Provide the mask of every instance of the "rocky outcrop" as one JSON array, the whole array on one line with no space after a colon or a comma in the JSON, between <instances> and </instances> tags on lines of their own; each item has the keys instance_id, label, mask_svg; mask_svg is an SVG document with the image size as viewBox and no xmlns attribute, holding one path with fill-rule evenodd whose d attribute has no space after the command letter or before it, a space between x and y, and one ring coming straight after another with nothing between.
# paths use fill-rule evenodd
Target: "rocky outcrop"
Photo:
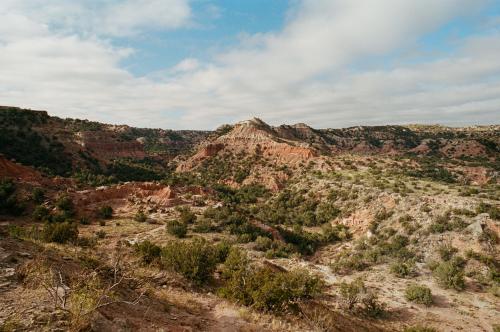
<instances>
[{"instance_id":1,"label":"rocky outcrop","mask_svg":"<svg viewBox=\"0 0 500 332\"><path fill-rule=\"evenodd\" d=\"M249 120L240 122L234 125L231 131L224 135L218 137L213 141L199 148L198 152L186 161L180 164L177 169L179 171L187 171L197 167L200 161L216 155L222 151L237 154L242 153L247 154L260 155L265 158L270 159L279 164L290 164L292 165L304 162L319 155L317 149L302 141L296 140L296 136L289 133L284 135L285 128L281 127L277 130L263 122L262 120L256 118Z\"/></svg>"}]
</instances>

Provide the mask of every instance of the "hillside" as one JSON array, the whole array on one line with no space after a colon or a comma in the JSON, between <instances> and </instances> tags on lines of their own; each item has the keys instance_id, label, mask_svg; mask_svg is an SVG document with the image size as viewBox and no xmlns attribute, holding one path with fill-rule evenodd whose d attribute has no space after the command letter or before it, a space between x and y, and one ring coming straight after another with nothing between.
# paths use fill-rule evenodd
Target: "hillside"
<instances>
[{"instance_id":1,"label":"hillside","mask_svg":"<svg viewBox=\"0 0 500 332\"><path fill-rule=\"evenodd\" d=\"M225 126L211 132L144 129L53 117L44 112L3 107L0 112L0 331L159 331L473 331L499 331L500 280L500 125L459 128L416 125L314 129L304 124L272 126L257 118Z\"/></svg>"},{"instance_id":2,"label":"hillside","mask_svg":"<svg viewBox=\"0 0 500 332\"><path fill-rule=\"evenodd\" d=\"M175 131L171 130L135 128L124 125L108 125L86 120L70 119L62 119L50 116L44 111L25 110L12 107L0 107L0 153L24 164L37 167L49 174L67 176L83 170L96 174L106 174L108 170L113 168L113 161L118 161L118 168L129 168L132 174L136 168L140 170L151 165L137 164L133 162L144 160L150 160L149 164L157 167L149 167L150 173L154 175L160 167L156 164L165 164L175 156L187 152L200 141L207 137L208 132L198 131ZM124 165L119 161L131 161Z\"/></svg>"}]
</instances>

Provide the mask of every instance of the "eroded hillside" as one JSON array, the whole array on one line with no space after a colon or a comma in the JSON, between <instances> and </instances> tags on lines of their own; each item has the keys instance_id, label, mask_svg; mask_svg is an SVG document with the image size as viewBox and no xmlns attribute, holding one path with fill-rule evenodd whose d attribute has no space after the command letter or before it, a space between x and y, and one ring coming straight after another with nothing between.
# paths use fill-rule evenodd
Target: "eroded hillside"
<instances>
[{"instance_id":1,"label":"eroded hillside","mask_svg":"<svg viewBox=\"0 0 500 332\"><path fill-rule=\"evenodd\" d=\"M450 128L437 126L391 126L317 130L302 124L273 127L255 118L209 133L148 130L48 117L42 113L7 110L1 129L13 146L1 145L0 170L0 330L187 331L495 331L499 330L500 245L499 127ZM71 168L90 162L87 153L99 163L100 170L88 166L85 177ZM52 162L65 155L70 172L61 174ZM27 143L37 140L46 157L35 155ZM176 132L187 145L165 140ZM147 178L152 170L157 177Z\"/></svg>"}]
</instances>

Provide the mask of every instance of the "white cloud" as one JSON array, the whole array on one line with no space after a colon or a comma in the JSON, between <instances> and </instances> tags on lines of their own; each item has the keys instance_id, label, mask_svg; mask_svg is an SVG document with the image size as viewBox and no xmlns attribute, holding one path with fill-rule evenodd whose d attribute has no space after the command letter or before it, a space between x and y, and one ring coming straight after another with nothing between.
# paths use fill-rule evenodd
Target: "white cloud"
<instances>
[{"instance_id":1,"label":"white cloud","mask_svg":"<svg viewBox=\"0 0 500 332\"><path fill-rule=\"evenodd\" d=\"M200 64L198 60L193 58L186 58L173 67L171 70L172 73L189 72L195 70L199 68Z\"/></svg>"},{"instance_id":2,"label":"white cloud","mask_svg":"<svg viewBox=\"0 0 500 332\"><path fill-rule=\"evenodd\" d=\"M188 0L70 0L2 0L0 7L0 12L17 15L23 15L27 19L37 22L42 22L58 30L70 33L89 35L124 36L134 35L149 29L172 29L187 25L191 16L191 12Z\"/></svg>"},{"instance_id":3,"label":"white cloud","mask_svg":"<svg viewBox=\"0 0 500 332\"><path fill-rule=\"evenodd\" d=\"M190 11L187 1L176 0L150 1L146 7L143 1L50 1L4 0L0 8L12 24L0 25L0 103L46 109L62 116L87 117L104 121L154 127L213 128L223 122L258 116L274 123L306 122L318 127L337 127L346 125L421 122L456 124L496 121L500 96L500 34L496 31L487 36L472 36L461 40L455 52L430 60L354 71L349 65L374 56L383 56L406 47L414 47L418 38L459 15L469 15L482 6L482 1L452 0L433 1L429 0L307 0L297 1L283 30L279 32L247 36L237 48L218 56L212 63L201 64L197 59L187 58L169 70L144 77L136 77L120 67L119 62L133 50L114 47L99 36L136 34L159 28L175 28L189 22Z\"/></svg>"}]
</instances>

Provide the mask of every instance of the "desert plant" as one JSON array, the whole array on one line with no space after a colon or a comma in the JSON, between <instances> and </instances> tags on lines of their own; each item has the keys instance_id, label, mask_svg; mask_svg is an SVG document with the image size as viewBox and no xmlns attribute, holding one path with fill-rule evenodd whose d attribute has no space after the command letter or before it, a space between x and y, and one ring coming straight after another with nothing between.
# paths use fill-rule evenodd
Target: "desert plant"
<instances>
[{"instance_id":1,"label":"desert plant","mask_svg":"<svg viewBox=\"0 0 500 332\"><path fill-rule=\"evenodd\" d=\"M180 208L180 215L179 219L181 223L187 224L191 224L195 222L197 218L196 216L190 209L186 208L182 208L181 210Z\"/></svg>"},{"instance_id":2,"label":"desert plant","mask_svg":"<svg viewBox=\"0 0 500 332\"><path fill-rule=\"evenodd\" d=\"M322 281L316 277L312 276L305 270L281 271L277 271L268 266L256 268L250 265L248 257L242 250L234 248L226 259L222 273L223 280L225 281L224 286L219 290L219 294L224 297L245 305L251 306L258 310L282 312L284 310L295 310L297 302L310 298L318 294L322 288Z\"/></svg>"},{"instance_id":3,"label":"desert plant","mask_svg":"<svg viewBox=\"0 0 500 332\"><path fill-rule=\"evenodd\" d=\"M135 221L143 223L144 222L147 220L147 217L143 210L138 210L134 216L134 219Z\"/></svg>"},{"instance_id":4,"label":"desert plant","mask_svg":"<svg viewBox=\"0 0 500 332\"><path fill-rule=\"evenodd\" d=\"M409 260L405 261L397 261L391 264L390 269L391 273L400 278L404 278L410 276L414 273L414 262Z\"/></svg>"},{"instance_id":5,"label":"desert plant","mask_svg":"<svg viewBox=\"0 0 500 332\"><path fill-rule=\"evenodd\" d=\"M366 289L363 280L358 278L350 283L342 282L339 287L339 292L342 304L348 310L353 310L356 304L360 301L362 293L366 291Z\"/></svg>"},{"instance_id":6,"label":"desert plant","mask_svg":"<svg viewBox=\"0 0 500 332\"><path fill-rule=\"evenodd\" d=\"M47 242L65 243L70 242L75 242L78 237L78 229L76 224L67 222L57 223L52 223L46 222L43 227L42 232L42 239Z\"/></svg>"},{"instance_id":7,"label":"desert plant","mask_svg":"<svg viewBox=\"0 0 500 332\"><path fill-rule=\"evenodd\" d=\"M361 298L362 308L362 312L366 315L373 318L381 318L386 314L385 305L381 303L376 293L372 292L373 291L369 291Z\"/></svg>"},{"instance_id":8,"label":"desert plant","mask_svg":"<svg viewBox=\"0 0 500 332\"><path fill-rule=\"evenodd\" d=\"M18 201L15 193L16 187L13 181L9 179L0 179L0 214L19 215L24 211L24 205Z\"/></svg>"},{"instance_id":9,"label":"desert plant","mask_svg":"<svg viewBox=\"0 0 500 332\"><path fill-rule=\"evenodd\" d=\"M170 241L166 246L162 248L161 255L161 263L163 267L170 269L182 275L196 284L200 285L209 281L219 261L219 253L214 246L209 244L205 239L196 238L191 241Z\"/></svg>"},{"instance_id":10,"label":"desert plant","mask_svg":"<svg viewBox=\"0 0 500 332\"><path fill-rule=\"evenodd\" d=\"M98 209L97 214L100 218L105 219L111 219L113 215L113 209L111 206L107 205L105 206L103 206Z\"/></svg>"},{"instance_id":11,"label":"desert plant","mask_svg":"<svg viewBox=\"0 0 500 332\"><path fill-rule=\"evenodd\" d=\"M64 216L68 218L74 216L75 212L74 208L74 204L70 197L64 194L60 196L59 196L55 204L58 209L62 212L63 212Z\"/></svg>"},{"instance_id":12,"label":"desert plant","mask_svg":"<svg viewBox=\"0 0 500 332\"><path fill-rule=\"evenodd\" d=\"M49 209L42 205L38 205L34 210L32 214L33 219L37 220L38 221L49 221L51 216L50 213Z\"/></svg>"},{"instance_id":13,"label":"desert plant","mask_svg":"<svg viewBox=\"0 0 500 332\"><path fill-rule=\"evenodd\" d=\"M455 257L449 261L442 262L434 269L433 274L437 280L440 285L445 288L452 288L456 290L462 290L465 288L463 267L464 263L462 257Z\"/></svg>"},{"instance_id":14,"label":"desert plant","mask_svg":"<svg viewBox=\"0 0 500 332\"><path fill-rule=\"evenodd\" d=\"M415 284L411 284L406 288L405 293L405 295L406 299L412 302L423 304L427 306L430 306L433 302L432 294L430 288L421 285Z\"/></svg>"},{"instance_id":15,"label":"desert plant","mask_svg":"<svg viewBox=\"0 0 500 332\"><path fill-rule=\"evenodd\" d=\"M179 238L182 238L186 236L187 232L187 225L177 220L171 220L167 223L166 228L168 233L175 236Z\"/></svg>"},{"instance_id":16,"label":"desert plant","mask_svg":"<svg viewBox=\"0 0 500 332\"><path fill-rule=\"evenodd\" d=\"M487 203L481 202L480 203L476 209L476 212L479 213L488 213L492 219L499 220L500 220L500 208L497 208L499 207Z\"/></svg>"},{"instance_id":17,"label":"desert plant","mask_svg":"<svg viewBox=\"0 0 500 332\"><path fill-rule=\"evenodd\" d=\"M33 189L31 195L31 199L37 204L42 204L45 198L45 193L43 189L37 187Z\"/></svg>"},{"instance_id":18,"label":"desert plant","mask_svg":"<svg viewBox=\"0 0 500 332\"><path fill-rule=\"evenodd\" d=\"M203 217L199 217L201 218L198 218L196 223L193 228L193 231L199 233L208 233L216 229L216 227L215 227L210 219Z\"/></svg>"},{"instance_id":19,"label":"desert plant","mask_svg":"<svg viewBox=\"0 0 500 332\"><path fill-rule=\"evenodd\" d=\"M142 261L146 264L150 264L155 261L160 259L161 255L161 248L153 243L147 240L144 241L134 245L135 250L141 257Z\"/></svg>"}]
</instances>

